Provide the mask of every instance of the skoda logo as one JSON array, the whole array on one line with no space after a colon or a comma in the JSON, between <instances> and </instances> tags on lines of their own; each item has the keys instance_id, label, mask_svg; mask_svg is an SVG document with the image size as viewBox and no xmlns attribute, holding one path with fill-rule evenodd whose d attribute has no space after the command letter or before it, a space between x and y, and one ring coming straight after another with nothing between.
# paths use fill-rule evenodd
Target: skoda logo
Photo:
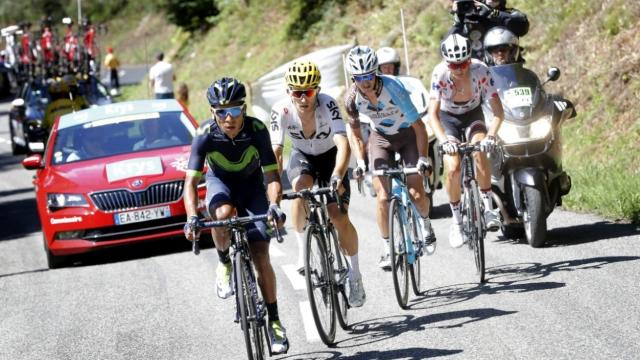
<instances>
[{"instance_id":1,"label":"skoda logo","mask_svg":"<svg viewBox=\"0 0 640 360\"><path fill-rule=\"evenodd\" d=\"M142 186L143 182L142 180L138 179L137 179L133 181L132 184L133 187L138 187Z\"/></svg>"}]
</instances>

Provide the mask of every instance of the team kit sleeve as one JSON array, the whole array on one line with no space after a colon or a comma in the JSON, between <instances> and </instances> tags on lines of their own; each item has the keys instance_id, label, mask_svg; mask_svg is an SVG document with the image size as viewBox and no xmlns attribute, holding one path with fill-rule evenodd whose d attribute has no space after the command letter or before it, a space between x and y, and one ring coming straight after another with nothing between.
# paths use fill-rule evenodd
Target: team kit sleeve
<instances>
[{"instance_id":1,"label":"team kit sleeve","mask_svg":"<svg viewBox=\"0 0 640 360\"><path fill-rule=\"evenodd\" d=\"M416 121L419 117L419 115L416 108L411 100L410 94L401 82L395 78L387 77L383 77L383 83L389 92L389 93L402 113L404 114L406 123L411 124Z\"/></svg>"},{"instance_id":2,"label":"team kit sleeve","mask_svg":"<svg viewBox=\"0 0 640 360\"><path fill-rule=\"evenodd\" d=\"M255 138L256 144L260 158L261 167L263 172L276 171L278 170L278 166L275 155L272 149L272 145L269 132L266 128L263 122L257 119L254 119L256 132L256 136Z\"/></svg>"},{"instance_id":3,"label":"team kit sleeve","mask_svg":"<svg viewBox=\"0 0 640 360\"><path fill-rule=\"evenodd\" d=\"M346 135L346 126L337 102L334 98L326 94L322 94L321 102L326 108L327 113L332 121L330 123L332 134Z\"/></svg>"},{"instance_id":4,"label":"team kit sleeve","mask_svg":"<svg viewBox=\"0 0 640 360\"><path fill-rule=\"evenodd\" d=\"M284 128L286 127L284 115L285 109L282 103L278 102L272 107L269 123L269 134L270 140L272 145L284 146Z\"/></svg>"},{"instance_id":5,"label":"team kit sleeve","mask_svg":"<svg viewBox=\"0 0 640 360\"><path fill-rule=\"evenodd\" d=\"M206 155L206 141L207 137L206 134L201 134L195 136L192 142L191 151L187 169L187 175L197 177L201 177L203 172Z\"/></svg>"},{"instance_id":6,"label":"team kit sleeve","mask_svg":"<svg viewBox=\"0 0 640 360\"><path fill-rule=\"evenodd\" d=\"M442 87L445 85L441 79L441 74L440 70L441 66L439 63L434 69L432 73L431 80L431 86L429 96L430 99L439 101L442 97Z\"/></svg>"}]
</instances>

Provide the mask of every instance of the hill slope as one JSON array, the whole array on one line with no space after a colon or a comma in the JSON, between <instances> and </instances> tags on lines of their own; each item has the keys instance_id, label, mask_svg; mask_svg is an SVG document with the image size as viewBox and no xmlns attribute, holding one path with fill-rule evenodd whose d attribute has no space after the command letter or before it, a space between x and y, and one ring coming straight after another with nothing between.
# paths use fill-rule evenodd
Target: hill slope
<instances>
[{"instance_id":1,"label":"hill slope","mask_svg":"<svg viewBox=\"0 0 640 360\"><path fill-rule=\"evenodd\" d=\"M530 33L522 39L529 67L543 76L550 65L557 66L564 72L559 81L548 85L548 91L563 94L577 105L578 116L564 126L566 169L573 178L573 188L565 203L567 208L596 212L615 219L629 219L640 223L640 103L640 38L636 30L640 24L640 2L617 0L569 0L560 2L553 0L513 0L508 3L528 14L531 25ZM210 81L224 75L235 76L245 81L251 81L278 65L312 50L353 41L375 47L389 45L400 49L402 45L399 16L400 8L404 10L412 74L426 82L439 59L438 42L452 22L445 8L449 0L425 0L415 1L391 0L327 1L314 1L315 7L303 7L299 1L275 1L253 2L248 5L226 5L217 20L217 25L206 34L192 35L181 32L163 22L161 15L146 16L134 26L138 34L149 34L146 40L147 58L156 50L164 48L176 66L178 79L187 83L191 90L191 110L201 119L209 115L203 94ZM140 37L134 45L122 45L123 56L130 61L142 60ZM127 90L127 97L147 97L144 86ZM111 26L113 40L119 39L115 27Z\"/></svg>"}]
</instances>

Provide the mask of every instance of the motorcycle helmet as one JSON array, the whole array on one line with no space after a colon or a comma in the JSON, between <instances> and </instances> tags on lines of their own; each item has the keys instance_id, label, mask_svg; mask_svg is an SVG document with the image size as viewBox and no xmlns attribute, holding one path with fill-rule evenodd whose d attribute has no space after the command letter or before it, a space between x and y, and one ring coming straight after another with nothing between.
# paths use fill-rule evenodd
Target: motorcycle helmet
<instances>
[{"instance_id":1,"label":"motorcycle helmet","mask_svg":"<svg viewBox=\"0 0 640 360\"><path fill-rule=\"evenodd\" d=\"M207 90L207 98L211 106L212 107L216 107L228 105L239 105L243 104L246 96L246 91L244 85L234 78L228 77L224 77L213 82Z\"/></svg>"},{"instance_id":2,"label":"motorcycle helmet","mask_svg":"<svg viewBox=\"0 0 640 360\"><path fill-rule=\"evenodd\" d=\"M349 51L347 58L347 68L348 72L352 75L359 75L368 74L377 71L378 65L378 61L377 57L375 53L370 47L366 46L356 46Z\"/></svg>"},{"instance_id":3,"label":"motorcycle helmet","mask_svg":"<svg viewBox=\"0 0 640 360\"><path fill-rule=\"evenodd\" d=\"M443 59L449 63L453 63L458 64L463 62L471 58L471 44L468 38L458 34L450 34L441 44L441 52Z\"/></svg>"},{"instance_id":4,"label":"motorcycle helmet","mask_svg":"<svg viewBox=\"0 0 640 360\"><path fill-rule=\"evenodd\" d=\"M520 50L518 37L510 31L504 27L499 26L491 29L486 33L484 40L484 52L485 62L489 65L495 65L494 60L491 54L492 49L503 46L509 46L509 54L507 59L507 63L511 63L516 62L519 57L519 50Z\"/></svg>"},{"instance_id":5,"label":"motorcycle helmet","mask_svg":"<svg viewBox=\"0 0 640 360\"><path fill-rule=\"evenodd\" d=\"M376 55L378 59L378 66L386 64L393 64L394 68L393 75L398 75L400 66L400 57L397 51L390 47L382 47L376 51Z\"/></svg>"},{"instance_id":6,"label":"motorcycle helmet","mask_svg":"<svg viewBox=\"0 0 640 360\"><path fill-rule=\"evenodd\" d=\"M494 9L498 9L502 10L506 8L506 0L484 0L484 3Z\"/></svg>"},{"instance_id":7,"label":"motorcycle helmet","mask_svg":"<svg viewBox=\"0 0 640 360\"><path fill-rule=\"evenodd\" d=\"M64 17L62 20L62 23L69 26L73 25L74 23L72 19L73 18L68 17Z\"/></svg>"},{"instance_id":8,"label":"motorcycle helmet","mask_svg":"<svg viewBox=\"0 0 640 360\"><path fill-rule=\"evenodd\" d=\"M310 61L302 61L298 62L293 62L289 67L285 75L285 80L289 88L305 89L318 87L321 80L321 74L316 64Z\"/></svg>"}]
</instances>

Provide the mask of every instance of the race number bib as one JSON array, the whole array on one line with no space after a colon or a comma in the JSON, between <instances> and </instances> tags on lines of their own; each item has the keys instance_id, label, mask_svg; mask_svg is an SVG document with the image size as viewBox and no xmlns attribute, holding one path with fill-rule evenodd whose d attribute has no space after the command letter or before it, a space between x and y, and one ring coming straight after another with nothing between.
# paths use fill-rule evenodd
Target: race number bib
<instances>
[{"instance_id":1,"label":"race number bib","mask_svg":"<svg viewBox=\"0 0 640 360\"><path fill-rule=\"evenodd\" d=\"M504 102L507 107L512 108L528 106L532 106L532 95L530 87L519 87L510 89L504 92Z\"/></svg>"}]
</instances>

